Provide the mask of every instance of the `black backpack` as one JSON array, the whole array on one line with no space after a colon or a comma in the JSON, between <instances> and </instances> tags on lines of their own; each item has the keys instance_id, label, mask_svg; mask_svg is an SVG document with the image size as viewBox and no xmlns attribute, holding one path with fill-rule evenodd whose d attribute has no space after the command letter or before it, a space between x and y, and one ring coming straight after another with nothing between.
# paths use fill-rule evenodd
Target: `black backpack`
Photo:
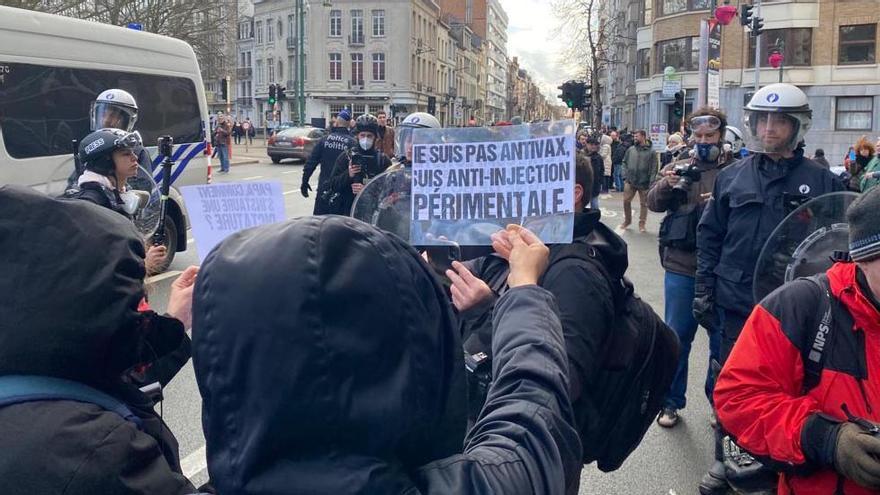
<instances>
[{"instance_id":1,"label":"black backpack","mask_svg":"<svg viewBox=\"0 0 880 495\"><path fill-rule=\"evenodd\" d=\"M635 294L632 283L625 278L613 280L604 266L599 252L587 242L576 242L554 251L550 264L569 258L580 259L592 264L608 280L614 295L615 321L601 353L604 360L590 389L595 407L595 420L577 427L583 446L583 460L585 464L596 461L599 469L605 472L616 470L637 447L648 429L658 415L677 368L680 345L677 335L653 310L650 306ZM480 350L468 349L465 359L469 372L469 389L472 415L476 405L482 405L491 380L490 343L481 342L486 348ZM507 270L495 270L489 282L490 287L498 293L502 292L507 278Z\"/></svg>"}]
</instances>

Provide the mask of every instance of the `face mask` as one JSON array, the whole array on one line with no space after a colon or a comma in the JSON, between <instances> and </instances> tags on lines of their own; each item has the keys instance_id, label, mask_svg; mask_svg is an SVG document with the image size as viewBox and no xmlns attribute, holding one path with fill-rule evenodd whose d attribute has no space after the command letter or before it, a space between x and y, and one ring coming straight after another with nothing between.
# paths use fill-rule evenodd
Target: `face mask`
<instances>
[{"instance_id":1,"label":"face mask","mask_svg":"<svg viewBox=\"0 0 880 495\"><path fill-rule=\"evenodd\" d=\"M718 157L720 156L721 150L717 144L697 143L695 147L697 153L697 157L700 161L705 162L713 162L717 161Z\"/></svg>"},{"instance_id":2,"label":"face mask","mask_svg":"<svg viewBox=\"0 0 880 495\"><path fill-rule=\"evenodd\" d=\"M131 191L127 191L120 194L120 196L123 201L123 210L129 215L133 215L137 212L139 204L139 199L138 195Z\"/></svg>"},{"instance_id":3,"label":"face mask","mask_svg":"<svg viewBox=\"0 0 880 495\"><path fill-rule=\"evenodd\" d=\"M369 138L362 138L360 139L359 140L359 144L362 149L366 151L371 149L373 145L373 139Z\"/></svg>"}]
</instances>

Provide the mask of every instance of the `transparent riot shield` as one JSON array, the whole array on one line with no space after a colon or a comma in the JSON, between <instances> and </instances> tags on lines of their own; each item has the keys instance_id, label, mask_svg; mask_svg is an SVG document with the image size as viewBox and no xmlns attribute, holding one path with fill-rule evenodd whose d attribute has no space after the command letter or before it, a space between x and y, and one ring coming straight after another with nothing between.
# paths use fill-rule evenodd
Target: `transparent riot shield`
<instances>
[{"instance_id":1,"label":"transparent riot shield","mask_svg":"<svg viewBox=\"0 0 880 495\"><path fill-rule=\"evenodd\" d=\"M151 174L142 167L137 167L137 173L126 180L125 191L119 195L123 202L122 208L128 213L138 231L146 238L152 235L158 227L160 218L160 190ZM76 191L78 187L78 177L73 172L73 167L71 163L64 163L55 170L42 186L43 191L48 195L54 197L61 197Z\"/></svg>"},{"instance_id":2,"label":"transparent riot shield","mask_svg":"<svg viewBox=\"0 0 880 495\"><path fill-rule=\"evenodd\" d=\"M833 264L832 257L836 251L848 251L848 227L845 217L846 211L851 202L857 198L859 194L852 192L836 192L823 195L806 202L790 213L776 228L763 246L755 267L753 289L753 293L756 303L783 284L800 277L808 276L826 271Z\"/></svg>"}]
</instances>

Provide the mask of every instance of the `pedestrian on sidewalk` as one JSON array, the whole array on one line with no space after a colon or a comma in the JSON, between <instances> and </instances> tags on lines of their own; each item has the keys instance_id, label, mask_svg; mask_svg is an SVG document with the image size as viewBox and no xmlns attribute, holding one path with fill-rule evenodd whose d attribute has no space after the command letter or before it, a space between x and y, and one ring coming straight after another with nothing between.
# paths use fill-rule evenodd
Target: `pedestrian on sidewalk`
<instances>
[{"instance_id":1,"label":"pedestrian on sidewalk","mask_svg":"<svg viewBox=\"0 0 880 495\"><path fill-rule=\"evenodd\" d=\"M244 137L244 141L246 152L249 152L249 140L251 145L252 143L253 137L252 133L253 127L248 117L241 124L241 131Z\"/></svg>"},{"instance_id":2,"label":"pedestrian on sidewalk","mask_svg":"<svg viewBox=\"0 0 880 495\"><path fill-rule=\"evenodd\" d=\"M232 131L234 137L234 141L236 145L240 144L242 133L242 129L241 122L236 120L233 125Z\"/></svg>"},{"instance_id":3,"label":"pedestrian on sidewalk","mask_svg":"<svg viewBox=\"0 0 880 495\"><path fill-rule=\"evenodd\" d=\"M253 141L256 134L256 127L252 124L248 116L243 125L247 125L247 137L249 142L245 144L253 145ZM246 145L246 150L248 149Z\"/></svg>"},{"instance_id":4,"label":"pedestrian on sidewalk","mask_svg":"<svg viewBox=\"0 0 880 495\"><path fill-rule=\"evenodd\" d=\"M230 123L224 119L218 118L217 124L214 132L215 150L216 154L219 158L221 166L221 173L229 173L229 143L231 128Z\"/></svg>"},{"instance_id":5,"label":"pedestrian on sidewalk","mask_svg":"<svg viewBox=\"0 0 880 495\"><path fill-rule=\"evenodd\" d=\"M653 179L657 173L657 162L650 142L644 130L636 130L635 135L635 144L627 150L624 159L625 180L624 191L624 212L625 218L624 223L619 226L620 230L627 229L632 222L632 200L638 193L640 205L639 232L646 232L647 208L647 192Z\"/></svg>"}]
</instances>

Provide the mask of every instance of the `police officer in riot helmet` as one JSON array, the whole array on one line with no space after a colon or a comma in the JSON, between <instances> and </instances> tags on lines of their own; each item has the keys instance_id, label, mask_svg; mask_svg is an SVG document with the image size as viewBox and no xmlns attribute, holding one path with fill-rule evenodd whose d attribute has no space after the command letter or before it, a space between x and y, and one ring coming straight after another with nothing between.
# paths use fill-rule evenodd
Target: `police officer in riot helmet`
<instances>
[{"instance_id":1,"label":"police officer in riot helmet","mask_svg":"<svg viewBox=\"0 0 880 495\"><path fill-rule=\"evenodd\" d=\"M390 159L375 146L379 131L378 119L371 114L364 114L356 119L355 127L357 144L351 148L348 152L340 154L335 163L329 186L331 192L330 203L332 213L345 215L349 215L355 196L359 194L367 182L387 169L391 164Z\"/></svg>"},{"instance_id":2,"label":"police officer in riot helmet","mask_svg":"<svg viewBox=\"0 0 880 495\"><path fill-rule=\"evenodd\" d=\"M810 128L812 114L806 94L794 85L780 83L768 85L756 92L744 110L744 141L750 155L726 167L718 174L710 200L700 221L697 236L697 263L693 312L696 320L705 326L716 325L720 331L720 358L723 365L755 304L753 296L753 271L763 246L773 231L790 212L803 202L830 192L844 190L843 184L831 172L803 155L803 147L798 146ZM699 485L702 494L725 493L727 486L724 466L720 458L720 449L716 448L716 461Z\"/></svg>"},{"instance_id":3,"label":"police officer in riot helmet","mask_svg":"<svg viewBox=\"0 0 880 495\"><path fill-rule=\"evenodd\" d=\"M441 128L439 120L431 114L423 112L416 112L408 115L398 127L397 133L395 137L395 154L400 164L407 166L411 166L412 162L412 146L413 130L421 128Z\"/></svg>"},{"instance_id":4,"label":"police officer in riot helmet","mask_svg":"<svg viewBox=\"0 0 880 495\"><path fill-rule=\"evenodd\" d=\"M78 156L85 170L77 179L76 187L68 189L65 193L65 197L85 200L115 211L131 219L138 209L140 198L127 188L127 180L138 175L138 161L136 150L143 149L140 133L118 129L101 129L86 136L80 143ZM145 261L148 273L153 273L160 266L166 255L166 246L150 246L147 251Z\"/></svg>"},{"instance_id":5,"label":"police officer in riot helmet","mask_svg":"<svg viewBox=\"0 0 880 495\"><path fill-rule=\"evenodd\" d=\"M99 94L91 106L90 115L91 130L96 131L102 129L121 129L129 132L133 131L138 120L138 106L136 101L130 93L121 89L108 89ZM140 145L134 149L140 165L146 170L152 172L152 162L148 152Z\"/></svg>"}]
</instances>

